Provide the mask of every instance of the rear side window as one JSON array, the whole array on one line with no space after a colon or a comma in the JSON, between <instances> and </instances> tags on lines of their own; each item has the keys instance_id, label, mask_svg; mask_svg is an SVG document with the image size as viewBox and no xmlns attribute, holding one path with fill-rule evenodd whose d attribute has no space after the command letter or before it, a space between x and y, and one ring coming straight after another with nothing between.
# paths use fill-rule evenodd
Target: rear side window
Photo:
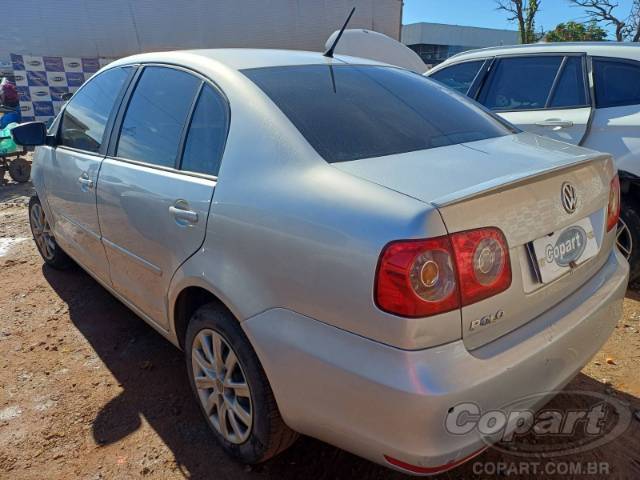
<instances>
[{"instance_id":1,"label":"rear side window","mask_svg":"<svg viewBox=\"0 0 640 480\"><path fill-rule=\"evenodd\" d=\"M181 168L188 171L213 175L217 176L224 147L226 140L228 119L226 102L219 93L206 84L201 93L191 121L183 155Z\"/></svg>"},{"instance_id":2,"label":"rear side window","mask_svg":"<svg viewBox=\"0 0 640 480\"><path fill-rule=\"evenodd\" d=\"M262 89L285 114L320 155L329 163L390 155L485 139L510 134L511 130L469 100L420 75L396 68L376 66L340 65L305 65L301 66L271 67L243 70L245 74Z\"/></svg>"},{"instance_id":3,"label":"rear side window","mask_svg":"<svg viewBox=\"0 0 640 480\"><path fill-rule=\"evenodd\" d=\"M116 155L120 157L166 167L175 167L182 133L201 80L187 72L163 67L146 67L143 72L132 95L123 120Z\"/></svg>"},{"instance_id":4,"label":"rear side window","mask_svg":"<svg viewBox=\"0 0 640 480\"><path fill-rule=\"evenodd\" d=\"M562 56L532 56L528 57L503 58L498 61L479 98L480 102L492 110L499 111L528 110L545 108L552 87L563 58Z\"/></svg>"},{"instance_id":5,"label":"rear side window","mask_svg":"<svg viewBox=\"0 0 640 480\"><path fill-rule=\"evenodd\" d=\"M445 85L463 94L467 94L484 61L471 61L444 68L428 76L436 80Z\"/></svg>"},{"instance_id":6,"label":"rear side window","mask_svg":"<svg viewBox=\"0 0 640 480\"><path fill-rule=\"evenodd\" d=\"M124 68L113 68L102 73L93 78L76 93L66 106L63 115L59 135L59 144L65 146L94 153L99 151L102 144L106 125L119 95L127 79L131 69L126 67Z\"/></svg>"},{"instance_id":7,"label":"rear side window","mask_svg":"<svg viewBox=\"0 0 640 480\"><path fill-rule=\"evenodd\" d=\"M640 63L632 61L626 61L598 58L594 58L593 61L595 88L596 104L596 108L605 108L610 107L640 104Z\"/></svg>"},{"instance_id":8,"label":"rear side window","mask_svg":"<svg viewBox=\"0 0 640 480\"><path fill-rule=\"evenodd\" d=\"M585 106L587 103L587 98L585 86L584 72L582 66L582 57L572 56L567 58L555 89L552 93L552 97L549 103L549 108L563 108L577 106Z\"/></svg>"}]
</instances>

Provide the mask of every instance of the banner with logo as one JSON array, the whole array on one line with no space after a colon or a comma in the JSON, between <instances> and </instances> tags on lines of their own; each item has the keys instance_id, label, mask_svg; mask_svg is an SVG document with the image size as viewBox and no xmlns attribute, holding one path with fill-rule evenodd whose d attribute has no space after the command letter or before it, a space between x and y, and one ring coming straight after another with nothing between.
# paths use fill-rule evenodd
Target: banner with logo
<instances>
[{"instance_id":1,"label":"banner with logo","mask_svg":"<svg viewBox=\"0 0 640 480\"><path fill-rule=\"evenodd\" d=\"M20 96L20 105L23 121L47 121L58 113L64 103L63 95L74 92L89 78L103 66L110 62L110 59L98 58L77 58L42 56L34 56L11 54L11 61L17 89Z\"/></svg>"}]
</instances>

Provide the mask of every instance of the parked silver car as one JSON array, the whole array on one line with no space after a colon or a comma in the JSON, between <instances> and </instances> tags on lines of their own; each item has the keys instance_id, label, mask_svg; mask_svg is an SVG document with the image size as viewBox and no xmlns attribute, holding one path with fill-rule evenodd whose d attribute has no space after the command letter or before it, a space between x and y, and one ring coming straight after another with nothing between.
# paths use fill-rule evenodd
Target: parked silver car
<instances>
[{"instance_id":1,"label":"parked silver car","mask_svg":"<svg viewBox=\"0 0 640 480\"><path fill-rule=\"evenodd\" d=\"M138 55L114 62L94 76L74 95L46 134L43 124L31 123L13 130L18 142L38 145L32 175L37 193L29 205L33 235L46 264L59 269L70 264L69 257L185 353L187 370L195 396L217 440L228 453L245 462L262 462L288 447L300 431L397 470L426 474L450 469L487 448L479 431L457 436L446 431L444 419L460 402L474 401L483 409L506 408L514 400L560 388L600 349L619 318L628 275L628 263L614 247L620 189L610 156L519 131L462 96L420 75L367 60L305 52L257 50L201 50ZM526 405L541 408L540 400Z\"/></svg>"}]
</instances>

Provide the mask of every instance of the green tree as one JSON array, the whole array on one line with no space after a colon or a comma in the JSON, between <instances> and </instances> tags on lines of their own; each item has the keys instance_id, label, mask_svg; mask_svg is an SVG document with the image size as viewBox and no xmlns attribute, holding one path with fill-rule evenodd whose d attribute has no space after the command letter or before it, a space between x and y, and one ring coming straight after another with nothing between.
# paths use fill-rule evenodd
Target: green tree
<instances>
[{"instance_id":1,"label":"green tree","mask_svg":"<svg viewBox=\"0 0 640 480\"><path fill-rule=\"evenodd\" d=\"M522 44L533 43L539 40L540 36L535 31L535 18L540 8L541 0L496 0L497 8L499 10L507 12L509 21L517 21Z\"/></svg>"},{"instance_id":2,"label":"green tree","mask_svg":"<svg viewBox=\"0 0 640 480\"><path fill-rule=\"evenodd\" d=\"M589 41L604 41L607 37L607 32L596 24L595 20L587 23L580 23L573 21L568 21L570 22L558 24L555 29L547 33L545 37L546 41L551 42Z\"/></svg>"}]
</instances>

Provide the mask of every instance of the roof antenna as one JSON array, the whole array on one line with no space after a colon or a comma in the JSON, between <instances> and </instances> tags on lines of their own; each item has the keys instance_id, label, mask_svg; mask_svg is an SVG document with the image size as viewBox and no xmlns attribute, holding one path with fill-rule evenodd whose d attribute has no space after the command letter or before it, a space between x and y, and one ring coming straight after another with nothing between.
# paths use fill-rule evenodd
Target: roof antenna
<instances>
[{"instance_id":1,"label":"roof antenna","mask_svg":"<svg viewBox=\"0 0 640 480\"><path fill-rule=\"evenodd\" d=\"M323 53L323 56L330 58L333 58L334 51L337 45L340 40L342 35L350 20L355 11L355 7L353 7L344 24L340 30L336 38L330 48Z\"/></svg>"}]
</instances>

